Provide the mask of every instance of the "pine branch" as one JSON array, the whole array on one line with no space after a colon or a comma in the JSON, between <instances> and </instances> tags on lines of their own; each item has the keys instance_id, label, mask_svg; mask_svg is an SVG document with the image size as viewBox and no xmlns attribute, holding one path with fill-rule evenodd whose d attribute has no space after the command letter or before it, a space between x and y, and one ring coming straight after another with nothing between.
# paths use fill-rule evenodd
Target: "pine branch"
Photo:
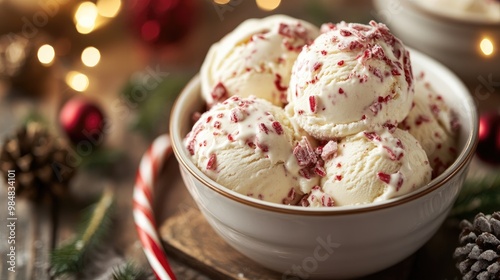
<instances>
[{"instance_id":1,"label":"pine branch","mask_svg":"<svg viewBox=\"0 0 500 280\"><path fill-rule=\"evenodd\" d=\"M135 109L137 115L134 121L131 125L132 130L141 132L145 137L152 137L158 134L157 130L163 128L165 117L168 117L168 113L175 99L187 82L189 75L183 74L170 74L164 78L155 86L148 84L150 79L144 78L151 74L145 72L142 76L136 75L134 79L131 79L122 92L123 97L130 109ZM142 98L137 98L138 91L140 92Z\"/></svg>"},{"instance_id":2,"label":"pine branch","mask_svg":"<svg viewBox=\"0 0 500 280\"><path fill-rule=\"evenodd\" d=\"M94 206L90 208L79 231L76 238L69 243L61 247L54 250L51 255L51 271L54 276L58 276L66 274L75 274L82 270L86 262L86 257L90 251L94 249L111 224L111 215L114 203L114 193L110 188L106 188L103 193L100 199Z\"/></svg>"},{"instance_id":3,"label":"pine branch","mask_svg":"<svg viewBox=\"0 0 500 280\"><path fill-rule=\"evenodd\" d=\"M456 201L450 214L451 217L455 217L461 219L469 219L475 216L478 212L482 212L486 214L500 210L500 174L495 173L478 179L467 179Z\"/></svg>"},{"instance_id":4,"label":"pine branch","mask_svg":"<svg viewBox=\"0 0 500 280\"><path fill-rule=\"evenodd\" d=\"M117 149L98 147L91 152L87 157L82 157L81 168L83 169L90 170L96 172L109 172L109 169L113 167L115 163L123 159L126 154L122 151Z\"/></svg>"},{"instance_id":5,"label":"pine branch","mask_svg":"<svg viewBox=\"0 0 500 280\"><path fill-rule=\"evenodd\" d=\"M133 264L127 261L126 265L114 271L113 276L113 280L138 280L147 279L148 277L146 272L140 269Z\"/></svg>"}]
</instances>

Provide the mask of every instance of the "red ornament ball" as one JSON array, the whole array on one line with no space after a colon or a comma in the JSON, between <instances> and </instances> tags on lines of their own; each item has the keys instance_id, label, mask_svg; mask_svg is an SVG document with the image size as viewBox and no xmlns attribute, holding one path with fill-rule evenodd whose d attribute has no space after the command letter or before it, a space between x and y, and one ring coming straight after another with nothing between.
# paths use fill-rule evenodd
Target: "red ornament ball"
<instances>
[{"instance_id":1,"label":"red ornament ball","mask_svg":"<svg viewBox=\"0 0 500 280\"><path fill-rule=\"evenodd\" d=\"M191 29L194 23L195 13L195 1L191 0L131 0L129 6L129 14L132 31L144 42L151 45L156 46L166 45L176 43L186 36Z\"/></svg>"},{"instance_id":2,"label":"red ornament ball","mask_svg":"<svg viewBox=\"0 0 500 280\"><path fill-rule=\"evenodd\" d=\"M95 146L99 145L103 142L104 134L104 115L98 106L81 97L75 97L66 102L63 106L59 114L59 120L63 129L72 143L76 145L85 141L90 143Z\"/></svg>"},{"instance_id":3,"label":"red ornament ball","mask_svg":"<svg viewBox=\"0 0 500 280\"><path fill-rule=\"evenodd\" d=\"M479 139L476 154L479 158L488 163L496 165L500 164L500 112L495 111L485 113L480 116L479 125L479 133L478 137Z\"/></svg>"}]
</instances>

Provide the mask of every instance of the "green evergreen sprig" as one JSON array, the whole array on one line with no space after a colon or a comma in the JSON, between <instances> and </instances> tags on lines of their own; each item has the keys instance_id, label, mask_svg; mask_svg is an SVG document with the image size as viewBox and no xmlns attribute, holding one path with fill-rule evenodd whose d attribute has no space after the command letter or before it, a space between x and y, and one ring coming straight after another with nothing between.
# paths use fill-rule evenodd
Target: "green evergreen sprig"
<instances>
[{"instance_id":1,"label":"green evergreen sprig","mask_svg":"<svg viewBox=\"0 0 500 280\"><path fill-rule=\"evenodd\" d=\"M492 213L500 210L500 174L496 173L492 173L483 177L475 179L476 178L468 178L465 182L461 191L456 201L450 214L451 217L462 219L470 219L480 212L487 213Z\"/></svg>"},{"instance_id":2,"label":"green evergreen sprig","mask_svg":"<svg viewBox=\"0 0 500 280\"><path fill-rule=\"evenodd\" d=\"M146 72L134 76L122 90L123 106L124 113L131 111L136 111L137 115L133 122L130 126L132 130L140 132L143 136L152 138L159 133L158 129L165 129L165 123L168 118L170 109L176 98L188 81L190 75L179 73L169 75L151 83L150 72Z\"/></svg>"},{"instance_id":3,"label":"green evergreen sprig","mask_svg":"<svg viewBox=\"0 0 500 280\"><path fill-rule=\"evenodd\" d=\"M70 274L76 274L83 269L87 261L87 256L97 245L109 228L111 221L112 211L115 203L114 194L111 188L106 188L98 202L90 208L86 216L76 237L70 242L54 250L51 255L51 273L55 276Z\"/></svg>"},{"instance_id":4,"label":"green evergreen sprig","mask_svg":"<svg viewBox=\"0 0 500 280\"><path fill-rule=\"evenodd\" d=\"M124 266L118 269L115 269L113 275L113 280L137 280L148 279L148 273L147 273L143 270L142 270L133 264L129 262L127 262Z\"/></svg>"}]
</instances>

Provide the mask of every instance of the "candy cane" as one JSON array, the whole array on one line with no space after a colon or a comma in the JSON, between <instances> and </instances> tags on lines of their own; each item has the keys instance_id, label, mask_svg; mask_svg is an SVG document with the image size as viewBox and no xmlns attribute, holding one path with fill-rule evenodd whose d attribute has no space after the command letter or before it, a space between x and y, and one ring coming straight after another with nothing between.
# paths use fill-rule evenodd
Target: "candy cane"
<instances>
[{"instance_id":1,"label":"candy cane","mask_svg":"<svg viewBox=\"0 0 500 280\"><path fill-rule=\"evenodd\" d=\"M175 276L169 264L158 235L156 222L154 216L153 206L154 188L158 174L167 158L171 155L172 151L170 140L168 135L165 134L158 137L151 145L141 160L136 177L133 196L133 212L135 225L146 256L157 278L164 280L176 280Z\"/></svg>"}]
</instances>

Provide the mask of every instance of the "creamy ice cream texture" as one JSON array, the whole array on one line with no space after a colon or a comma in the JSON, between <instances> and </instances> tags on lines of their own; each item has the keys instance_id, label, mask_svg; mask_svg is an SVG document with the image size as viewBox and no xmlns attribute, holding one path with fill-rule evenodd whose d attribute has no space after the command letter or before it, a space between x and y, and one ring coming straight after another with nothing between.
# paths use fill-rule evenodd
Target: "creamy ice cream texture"
<instances>
[{"instance_id":1,"label":"creamy ice cream texture","mask_svg":"<svg viewBox=\"0 0 500 280\"><path fill-rule=\"evenodd\" d=\"M433 177L439 175L453 162L457 155L456 144L456 136L459 124L456 115L447 105L445 101L432 86L429 82L426 82L424 72L420 72L415 79L415 94L412 108L406 118L399 125L399 127L406 130L416 138L425 151L429 159L430 164L433 169Z\"/></svg>"},{"instance_id":2,"label":"creamy ice cream texture","mask_svg":"<svg viewBox=\"0 0 500 280\"><path fill-rule=\"evenodd\" d=\"M319 181L319 177L308 171L309 163L306 156L297 158L296 154L303 151L302 147L311 149L309 141L292 122L280 107L275 106L265 100L253 97L243 98L234 96L214 106L208 111L202 114L190 133L186 136L185 144L196 166L209 177L223 186L242 194L271 202L287 204L294 204L298 202L303 194L309 192Z\"/></svg>"},{"instance_id":3,"label":"creamy ice cream texture","mask_svg":"<svg viewBox=\"0 0 500 280\"><path fill-rule=\"evenodd\" d=\"M210 109L201 115L185 139L185 144L196 166L209 177L221 185L244 195L271 202L309 207L325 207L362 204L385 200L406 194L428 183L432 177L442 172L454 159L456 120L444 101L420 75L414 81L408 52L400 41L391 34L385 25L372 22L368 25L350 23L324 24L320 35L315 27L303 21L279 15L258 20L254 19L244 22L210 49L201 70L202 94Z\"/></svg>"},{"instance_id":4,"label":"creamy ice cream texture","mask_svg":"<svg viewBox=\"0 0 500 280\"><path fill-rule=\"evenodd\" d=\"M319 29L308 22L282 15L275 15L260 19L250 19L245 21L218 42L212 45L201 67L200 76L202 87L202 95L209 106L221 101L230 96L237 95L241 97L246 97L252 95L265 99L276 105L280 106L286 103L286 93L290 78L292 66L303 46L312 42L319 33Z\"/></svg>"},{"instance_id":5,"label":"creamy ice cream texture","mask_svg":"<svg viewBox=\"0 0 500 280\"><path fill-rule=\"evenodd\" d=\"M330 207L335 206L335 203L333 197L327 193L324 192L322 188L318 185L312 188L310 193L307 194L301 199L300 204L301 206L308 207L316 208L319 207Z\"/></svg>"},{"instance_id":6,"label":"creamy ice cream texture","mask_svg":"<svg viewBox=\"0 0 500 280\"><path fill-rule=\"evenodd\" d=\"M396 129L391 133L387 128L376 131L364 131L341 140L338 144L338 149L335 156L325 162L326 176L321 179L322 191L332 197L335 206L363 204L385 200L406 194L428 183L431 178L431 168L425 152L415 138L404 130Z\"/></svg>"},{"instance_id":7,"label":"creamy ice cream texture","mask_svg":"<svg viewBox=\"0 0 500 280\"><path fill-rule=\"evenodd\" d=\"M293 67L288 94L287 112L292 115L303 129L317 139L328 139L348 136L378 125L392 127L404 119L410 110L414 92L412 71L408 52L400 40L394 37L386 26L373 21L368 25L341 22L337 24L329 24L322 27L323 33L315 39L311 45L307 45L299 55Z\"/></svg>"}]
</instances>

